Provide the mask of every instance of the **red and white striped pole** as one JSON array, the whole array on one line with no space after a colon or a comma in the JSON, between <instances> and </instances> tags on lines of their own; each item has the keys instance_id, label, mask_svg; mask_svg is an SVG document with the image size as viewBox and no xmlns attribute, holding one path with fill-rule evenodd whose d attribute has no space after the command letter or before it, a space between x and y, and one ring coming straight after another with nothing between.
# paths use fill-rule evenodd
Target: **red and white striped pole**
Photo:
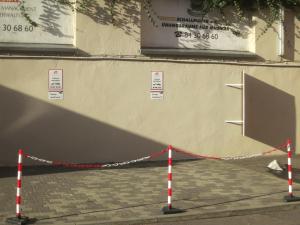
<instances>
[{"instance_id":1,"label":"red and white striped pole","mask_svg":"<svg viewBox=\"0 0 300 225\"><path fill-rule=\"evenodd\" d=\"M286 144L288 156L288 196L285 196L285 200L288 202L293 201L299 201L300 199L299 197L295 197L293 194L292 183L293 185L292 170L292 156L291 145L291 141L292 140L288 139Z\"/></svg>"},{"instance_id":2,"label":"red and white striped pole","mask_svg":"<svg viewBox=\"0 0 300 225\"><path fill-rule=\"evenodd\" d=\"M18 154L18 165L17 180L17 184L16 203L16 217L6 219L8 223L16 224L26 224L28 220L28 218L26 217L22 217L21 212L21 196L22 178L22 166L23 154L24 154L22 149L19 149Z\"/></svg>"},{"instance_id":3,"label":"red and white striped pole","mask_svg":"<svg viewBox=\"0 0 300 225\"><path fill-rule=\"evenodd\" d=\"M169 145L168 148L168 208L171 209L172 209L172 202L171 204L172 196L172 146Z\"/></svg>"},{"instance_id":4,"label":"red and white striped pole","mask_svg":"<svg viewBox=\"0 0 300 225\"><path fill-rule=\"evenodd\" d=\"M183 212L183 211L172 207L172 173L172 163L173 165L172 158L172 147L170 144L168 147L168 193L167 206L162 208L163 213L166 214L172 214L176 213Z\"/></svg>"},{"instance_id":5,"label":"red and white striped pole","mask_svg":"<svg viewBox=\"0 0 300 225\"><path fill-rule=\"evenodd\" d=\"M21 149L19 149L18 154L18 164L17 181L17 185L16 202L16 216L19 218L21 218L21 189L22 179L21 181L22 175L22 168L23 150Z\"/></svg>"}]
</instances>

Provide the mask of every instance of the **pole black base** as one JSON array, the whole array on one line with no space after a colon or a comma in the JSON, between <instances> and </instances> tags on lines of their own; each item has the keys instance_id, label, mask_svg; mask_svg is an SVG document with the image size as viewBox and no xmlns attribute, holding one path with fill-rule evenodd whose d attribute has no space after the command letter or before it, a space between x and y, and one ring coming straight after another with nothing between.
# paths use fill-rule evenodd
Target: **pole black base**
<instances>
[{"instance_id":1,"label":"pole black base","mask_svg":"<svg viewBox=\"0 0 300 225\"><path fill-rule=\"evenodd\" d=\"M285 196L284 199L287 203L288 202L300 201L300 197L298 197L291 195L287 195L289 196Z\"/></svg>"},{"instance_id":2,"label":"pole black base","mask_svg":"<svg viewBox=\"0 0 300 225\"><path fill-rule=\"evenodd\" d=\"M173 214L185 212L186 211L179 209L170 207L172 208L167 207L169 206L166 206L162 208L163 215L164 214Z\"/></svg>"},{"instance_id":3,"label":"pole black base","mask_svg":"<svg viewBox=\"0 0 300 225\"><path fill-rule=\"evenodd\" d=\"M6 219L6 223L11 224L24 225L28 223L29 222L29 218L27 217L11 217L13 218L8 218Z\"/></svg>"}]
</instances>

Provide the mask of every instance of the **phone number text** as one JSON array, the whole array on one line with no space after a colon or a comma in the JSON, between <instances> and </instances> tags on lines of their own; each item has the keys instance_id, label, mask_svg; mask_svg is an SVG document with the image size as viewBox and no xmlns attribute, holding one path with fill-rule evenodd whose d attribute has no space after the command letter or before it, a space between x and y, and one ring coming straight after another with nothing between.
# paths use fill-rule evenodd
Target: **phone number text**
<instances>
[{"instance_id":1,"label":"phone number text","mask_svg":"<svg viewBox=\"0 0 300 225\"><path fill-rule=\"evenodd\" d=\"M6 24L2 24L0 28L0 31L7 32L33 32L34 28L32 25L21 25L17 24L17 25Z\"/></svg>"},{"instance_id":2,"label":"phone number text","mask_svg":"<svg viewBox=\"0 0 300 225\"><path fill-rule=\"evenodd\" d=\"M202 39L211 39L215 40L219 39L219 35L216 33L199 33L201 32L193 33L189 32L175 31L177 32L173 32L175 33L175 37L178 38L185 38Z\"/></svg>"}]
</instances>

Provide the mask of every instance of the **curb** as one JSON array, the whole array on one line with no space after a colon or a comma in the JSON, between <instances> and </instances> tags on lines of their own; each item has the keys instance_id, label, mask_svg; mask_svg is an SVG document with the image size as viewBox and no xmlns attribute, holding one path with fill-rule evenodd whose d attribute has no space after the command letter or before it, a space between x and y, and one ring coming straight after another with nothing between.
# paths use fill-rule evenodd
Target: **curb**
<instances>
[{"instance_id":1,"label":"curb","mask_svg":"<svg viewBox=\"0 0 300 225\"><path fill-rule=\"evenodd\" d=\"M173 214L173 215L158 216L154 218L136 219L131 219L119 221L105 222L100 222L97 224L102 225L137 225L154 223L171 222L188 221L193 220L206 219L210 219L228 217L248 215L255 214L272 212L281 211L288 211L298 209L300 209L300 203L286 203L290 205L277 205L268 207L252 208L248 208L237 210L231 210L212 212L202 214L198 213L187 214L183 215L182 213L177 215Z\"/></svg>"}]
</instances>

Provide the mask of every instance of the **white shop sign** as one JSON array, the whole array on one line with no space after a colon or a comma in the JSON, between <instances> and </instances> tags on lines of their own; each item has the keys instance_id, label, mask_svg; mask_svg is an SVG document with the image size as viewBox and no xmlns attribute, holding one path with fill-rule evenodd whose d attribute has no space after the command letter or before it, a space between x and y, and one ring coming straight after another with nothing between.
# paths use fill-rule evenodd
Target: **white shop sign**
<instances>
[{"instance_id":1,"label":"white shop sign","mask_svg":"<svg viewBox=\"0 0 300 225\"><path fill-rule=\"evenodd\" d=\"M39 25L36 27L30 24L24 17L20 8L20 1L14 1L0 0L0 43L6 43L26 46L26 43L31 44L67 45L74 45L75 17L75 15L71 8L66 6L63 6L52 0L36 0L24 1L25 12L29 15L30 19Z\"/></svg>"},{"instance_id":2,"label":"white shop sign","mask_svg":"<svg viewBox=\"0 0 300 225\"><path fill-rule=\"evenodd\" d=\"M164 49L168 50L173 49L179 52L193 50L205 50L254 52L255 37L254 36L254 29L248 25L248 22L242 22L239 20L232 18L229 25L223 22L219 14L201 16L201 12L194 11L191 7L192 5L192 0L152 0L152 5L153 17L156 22L156 27L149 19L145 10L143 11L141 27L141 41L142 49Z\"/></svg>"}]
</instances>

